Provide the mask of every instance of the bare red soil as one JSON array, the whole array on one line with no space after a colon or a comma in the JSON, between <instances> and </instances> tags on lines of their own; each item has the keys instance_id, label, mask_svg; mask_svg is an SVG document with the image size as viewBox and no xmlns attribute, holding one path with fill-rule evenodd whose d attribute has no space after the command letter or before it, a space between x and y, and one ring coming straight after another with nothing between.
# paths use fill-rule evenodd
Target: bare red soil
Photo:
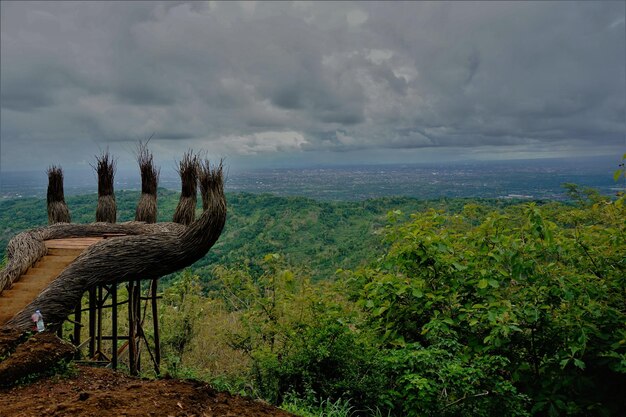
<instances>
[{"instance_id":1,"label":"bare red soil","mask_svg":"<svg viewBox=\"0 0 626 417\"><path fill-rule=\"evenodd\" d=\"M204 383L193 381L170 379L148 380L131 377L123 373L105 369L78 366L77 375L67 378L56 376L48 377L24 386L0 389L0 416L38 416L202 416L288 417L293 415L263 402L248 399L216 391Z\"/></svg>"}]
</instances>

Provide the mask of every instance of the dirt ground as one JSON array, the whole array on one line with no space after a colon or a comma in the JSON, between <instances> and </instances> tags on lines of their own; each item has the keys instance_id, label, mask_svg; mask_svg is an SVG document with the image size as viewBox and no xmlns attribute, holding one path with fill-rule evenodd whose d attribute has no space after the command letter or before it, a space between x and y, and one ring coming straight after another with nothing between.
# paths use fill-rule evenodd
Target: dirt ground
<instances>
[{"instance_id":1,"label":"dirt ground","mask_svg":"<svg viewBox=\"0 0 626 417\"><path fill-rule=\"evenodd\" d=\"M70 377L55 376L42 379L25 386L0 389L0 416L38 416L193 416L204 417L223 416L288 417L293 415L268 404L216 391L204 383L172 379L146 380L132 377L123 373L105 369L79 366L77 375Z\"/></svg>"}]
</instances>

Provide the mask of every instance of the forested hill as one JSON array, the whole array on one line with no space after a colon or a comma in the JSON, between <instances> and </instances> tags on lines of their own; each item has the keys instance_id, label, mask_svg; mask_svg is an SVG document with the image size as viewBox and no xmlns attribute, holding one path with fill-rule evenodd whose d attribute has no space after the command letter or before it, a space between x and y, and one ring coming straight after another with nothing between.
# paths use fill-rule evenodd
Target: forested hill
<instances>
[{"instance_id":1,"label":"forested hill","mask_svg":"<svg viewBox=\"0 0 626 417\"><path fill-rule=\"evenodd\" d=\"M173 376L205 380L214 386L259 398L302 416L386 415L392 417L449 416L620 416L626 408L626 323L624 280L626 268L626 202L624 197L613 198L571 185L566 187L573 204L464 199L434 200L391 198L346 203L252 194L229 194L229 217L225 231L207 257L179 275L165 278L159 308L163 369ZM0 202L0 220L3 248L12 235L47 222L44 199L19 199ZM94 219L96 194L67 198L75 222L87 223ZM117 192L120 222L132 219L139 192ZM170 220L178 199L178 193L162 190L159 197L160 221ZM345 414L327 413L328 408L349 410Z\"/></svg>"},{"instance_id":2,"label":"forested hill","mask_svg":"<svg viewBox=\"0 0 626 417\"><path fill-rule=\"evenodd\" d=\"M322 279L333 275L337 268L354 268L379 250L382 240L378 233L387 224L387 212L399 210L406 213L416 212L432 207L453 211L457 211L470 201L477 200L460 199L421 200L403 197L374 199L356 202L324 202L302 197L279 197L268 194L228 193L229 215L225 230L219 241L205 258L196 263L195 268L203 269L210 265L237 266L245 264L254 269L255 263L269 253L279 253L285 256L287 263L304 268L315 279ZM41 197L0 200L0 254L4 255L5 246L13 236L22 231L47 224L46 200ZM74 223L88 223L94 221L97 193L68 197L67 201ZM116 195L118 208L118 222L133 220L139 191L118 191ZM159 189L158 203L159 211L158 215L159 221L170 221L178 201L179 193L166 189ZM500 206L511 204L511 200L480 200L485 204Z\"/></svg>"}]
</instances>

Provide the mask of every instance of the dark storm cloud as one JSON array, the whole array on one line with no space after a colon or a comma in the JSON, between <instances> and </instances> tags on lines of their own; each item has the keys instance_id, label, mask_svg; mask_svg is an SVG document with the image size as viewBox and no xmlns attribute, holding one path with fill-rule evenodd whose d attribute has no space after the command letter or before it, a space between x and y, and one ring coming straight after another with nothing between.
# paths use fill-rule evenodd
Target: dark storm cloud
<instances>
[{"instance_id":1,"label":"dark storm cloud","mask_svg":"<svg viewBox=\"0 0 626 417\"><path fill-rule=\"evenodd\" d=\"M2 164L9 167L45 163L55 157L72 161L94 153L92 146L149 137L166 152L191 146L229 155L302 151L327 151L347 152L360 149L473 148L487 153L490 147L559 152L614 152L624 146L626 97L624 2L620 2L346 3L228 2L224 3L98 2L2 2L1 64ZM27 149L42 149L40 157Z\"/></svg>"}]
</instances>

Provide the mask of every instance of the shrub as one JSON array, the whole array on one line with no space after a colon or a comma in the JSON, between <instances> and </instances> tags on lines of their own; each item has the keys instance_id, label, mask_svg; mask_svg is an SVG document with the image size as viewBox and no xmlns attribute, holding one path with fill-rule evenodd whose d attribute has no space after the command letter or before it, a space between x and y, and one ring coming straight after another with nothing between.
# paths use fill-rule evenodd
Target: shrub
<instances>
[{"instance_id":1,"label":"shrub","mask_svg":"<svg viewBox=\"0 0 626 417\"><path fill-rule=\"evenodd\" d=\"M353 284L353 289L387 349L387 365L397 380L388 397L389 406L402 415L411 415L409 408L426 415L488 415L499 407L505 415L523 415L526 411L540 415L614 415L625 407L626 299L624 280L626 272L626 214L623 197L613 202L603 200L581 209L554 205L541 209L534 204L515 206L502 213L492 211L476 222L476 208L472 207L473 218L431 211L414 216L410 222L391 225L388 235L391 247L375 266L347 274ZM524 407L526 395L531 399L530 406ZM414 399L408 402L401 400L405 395Z\"/></svg>"}]
</instances>

